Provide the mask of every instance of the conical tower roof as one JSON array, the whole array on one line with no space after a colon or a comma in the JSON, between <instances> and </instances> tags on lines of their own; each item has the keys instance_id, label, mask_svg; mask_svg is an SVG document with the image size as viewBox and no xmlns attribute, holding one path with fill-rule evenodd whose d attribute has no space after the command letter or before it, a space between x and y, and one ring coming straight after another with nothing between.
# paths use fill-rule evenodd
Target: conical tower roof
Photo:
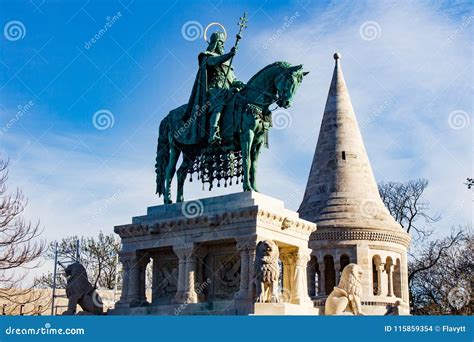
<instances>
[{"instance_id":1,"label":"conical tower roof","mask_svg":"<svg viewBox=\"0 0 474 342\"><path fill-rule=\"evenodd\" d=\"M301 218L317 223L319 231L325 228L370 228L387 230L402 230L401 226L396 222L385 207L379 195L377 186L358 125L343 75L340 63L340 54L334 54L335 66L325 108L316 149L311 168L303 200L298 211Z\"/></svg>"}]
</instances>

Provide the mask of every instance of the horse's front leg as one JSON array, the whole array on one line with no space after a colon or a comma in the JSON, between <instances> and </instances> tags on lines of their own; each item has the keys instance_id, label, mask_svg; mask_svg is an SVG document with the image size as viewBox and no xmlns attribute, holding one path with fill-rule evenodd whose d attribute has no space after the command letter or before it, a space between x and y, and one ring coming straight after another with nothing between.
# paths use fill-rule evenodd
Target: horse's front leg
<instances>
[{"instance_id":1,"label":"horse's front leg","mask_svg":"<svg viewBox=\"0 0 474 342\"><path fill-rule=\"evenodd\" d=\"M185 181L188 171L194 160L194 158L190 156L183 152L183 161L177 172L177 202L183 202L184 198L183 194L184 190L184 185Z\"/></svg>"},{"instance_id":2,"label":"horse's front leg","mask_svg":"<svg viewBox=\"0 0 474 342\"><path fill-rule=\"evenodd\" d=\"M170 204L172 203L171 196L171 185L172 179L176 171L176 166L179 156L180 152L178 148L172 143L171 142L170 151L170 156L168 164L166 168L165 190L164 199L164 203L166 204Z\"/></svg>"},{"instance_id":3,"label":"horse's front leg","mask_svg":"<svg viewBox=\"0 0 474 342\"><path fill-rule=\"evenodd\" d=\"M250 161L251 148L254 137L254 131L248 128L243 129L240 137L241 142L243 174L243 191L251 191L252 189L250 182L250 173L251 159Z\"/></svg>"},{"instance_id":4,"label":"horse's front leg","mask_svg":"<svg viewBox=\"0 0 474 342\"><path fill-rule=\"evenodd\" d=\"M257 165L260 152L261 148L264 143L265 135L263 129L260 131L255 133L255 137L254 137L252 146L251 147L250 161L251 161L249 172L250 178L250 182L251 186L254 191L259 192L257 188L256 174L257 170Z\"/></svg>"}]
</instances>

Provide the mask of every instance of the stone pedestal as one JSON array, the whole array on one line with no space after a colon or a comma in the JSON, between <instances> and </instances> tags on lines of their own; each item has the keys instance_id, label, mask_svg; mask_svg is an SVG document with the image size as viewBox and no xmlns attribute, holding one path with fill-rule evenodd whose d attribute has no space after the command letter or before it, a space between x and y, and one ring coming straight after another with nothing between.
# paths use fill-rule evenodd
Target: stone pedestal
<instances>
[{"instance_id":1,"label":"stone pedestal","mask_svg":"<svg viewBox=\"0 0 474 342\"><path fill-rule=\"evenodd\" d=\"M116 226L115 231L122 239L121 261L123 266L123 292L120 300L109 314L155 314L159 315L202 314L227 314L236 315L259 314L318 314L308 294L306 266L310 258L309 235L316 230L316 224L300 219L296 212L286 209L282 201L254 192L243 192L228 195L148 208L147 215L134 217L131 224ZM255 269L256 245L263 240L273 240L279 248L282 258L284 280L281 304L255 304ZM153 260L152 300L144 298L145 288L144 271L149 259Z\"/></svg>"}]
</instances>

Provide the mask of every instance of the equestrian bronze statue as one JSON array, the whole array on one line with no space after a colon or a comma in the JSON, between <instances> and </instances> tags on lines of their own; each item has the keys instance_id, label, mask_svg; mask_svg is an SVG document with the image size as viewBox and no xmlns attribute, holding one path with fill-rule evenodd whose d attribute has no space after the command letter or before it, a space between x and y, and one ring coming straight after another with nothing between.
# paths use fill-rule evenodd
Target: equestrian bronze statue
<instances>
[{"instance_id":1,"label":"equestrian bronze statue","mask_svg":"<svg viewBox=\"0 0 474 342\"><path fill-rule=\"evenodd\" d=\"M199 67L188 103L170 111L160 123L155 170L156 174L156 194L163 195L165 204L172 203L170 190L172 179L175 173L178 159L182 153L182 162L177 171L177 202L183 202L183 186L188 173L191 181L194 173L202 183L208 183L211 190L215 182L219 188L221 183L232 185L232 179L241 180L244 191L257 191L256 173L258 158L262 145L268 147L268 131L272 124L271 105L275 104L279 107L286 108L290 107L294 95L306 74L302 65L293 66L285 62L275 62L261 69L245 84L236 78L231 62L236 53L242 30L246 25L245 15L239 22L240 28L235 45L228 53L224 53L225 32L214 32L211 36L207 50L199 54L198 59Z\"/></svg>"}]
</instances>

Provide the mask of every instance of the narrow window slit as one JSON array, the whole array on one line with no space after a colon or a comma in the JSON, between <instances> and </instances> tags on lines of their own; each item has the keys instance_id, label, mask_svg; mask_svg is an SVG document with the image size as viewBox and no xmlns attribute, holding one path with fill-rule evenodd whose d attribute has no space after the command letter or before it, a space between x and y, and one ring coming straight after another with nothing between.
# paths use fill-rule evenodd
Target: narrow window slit
<instances>
[{"instance_id":1,"label":"narrow window slit","mask_svg":"<svg viewBox=\"0 0 474 342\"><path fill-rule=\"evenodd\" d=\"M345 160L346 160L346 155L345 151L342 151L342 159Z\"/></svg>"}]
</instances>

